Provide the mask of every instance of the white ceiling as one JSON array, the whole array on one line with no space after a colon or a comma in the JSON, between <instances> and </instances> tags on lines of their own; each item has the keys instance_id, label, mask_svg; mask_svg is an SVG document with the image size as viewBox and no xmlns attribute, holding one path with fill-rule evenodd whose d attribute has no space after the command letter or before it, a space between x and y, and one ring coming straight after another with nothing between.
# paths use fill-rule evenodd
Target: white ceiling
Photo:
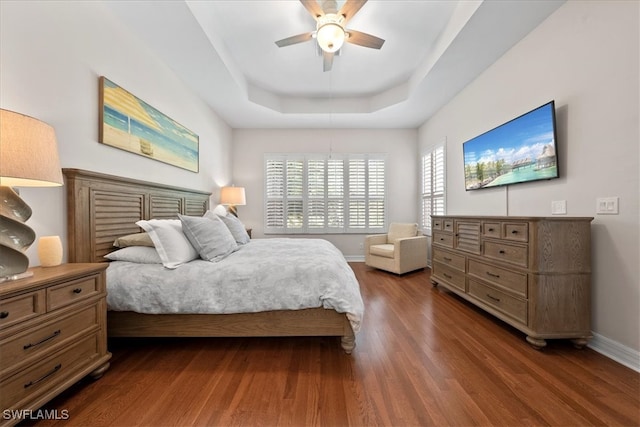
<instances>
[{"instance_id":1,"label":"white ceiling","mask_svg":"<svg viewBox=\"0 0 640 427\"><path fill-rule=\"evenodd\" d=\"M275 41L294 35L315 30L315 21L299 1L241 0L175 1L106 1L106 5L196 93L200 95L232 128L416 128L560 6L565 0L487 0L483 1L455 0L369 0L346 26L385 39L385 44L378 50L345 43L330 72L322 72L322 57L318 56L315 40L282 48L276 46Z\"/></svg>"}]
</instances>

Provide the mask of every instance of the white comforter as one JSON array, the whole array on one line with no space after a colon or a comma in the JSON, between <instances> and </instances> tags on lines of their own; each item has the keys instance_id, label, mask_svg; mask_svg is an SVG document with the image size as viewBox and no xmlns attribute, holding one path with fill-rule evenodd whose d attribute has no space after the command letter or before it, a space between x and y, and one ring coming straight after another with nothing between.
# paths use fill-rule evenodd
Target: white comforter
<instances>
[{"instance_id":1,"label":"white comforter","mask_svg":"<svg viewBox=\"0 0 640 427\"><path fill-rule=\"evenodd\" d=\"M292 310L322 307L346 314L355 333L359 331L364 311L364 307L358 283L353 272L338 249L327 241L319 239L274 238L270 239L255 239L223 260L214 263L197 259L174 270L165 269L161 264L140 264L118 261L111 262L107 270L107 303L110 310L153 314L178 313L209 313L222 314L279 310Z\"/></svg>"}]
</instances>

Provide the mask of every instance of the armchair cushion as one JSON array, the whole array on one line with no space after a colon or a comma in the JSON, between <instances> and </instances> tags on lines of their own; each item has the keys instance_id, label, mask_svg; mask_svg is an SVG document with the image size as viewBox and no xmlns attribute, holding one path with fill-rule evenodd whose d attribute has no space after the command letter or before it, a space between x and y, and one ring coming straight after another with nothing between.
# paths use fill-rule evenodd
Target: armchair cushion
<instances>
[{"instance_id":1,"label":"armchair cushion","mask_svg":"<svg viewBox=\"0 0 640 427\"><path fill-rule=\"evenodd\" d=\"M418 225L415 223L390 223L389 230L387 236L387 242L391 244L395 243L397 239L408 237L412 237L417 236L418 229Z\"/></svg>"},{"instance_id":2,"label":"armchair cushion","mask_svg":"<svg viewBox=\"0 0 640 427\"><path fill-rule=\"evenodd\" d=\"M392 244L377 244L379 245L374 245L370 246L370 252L371 254L380 256L388 258L394 258L394 245Z\"/></svg>"}]
</instances>

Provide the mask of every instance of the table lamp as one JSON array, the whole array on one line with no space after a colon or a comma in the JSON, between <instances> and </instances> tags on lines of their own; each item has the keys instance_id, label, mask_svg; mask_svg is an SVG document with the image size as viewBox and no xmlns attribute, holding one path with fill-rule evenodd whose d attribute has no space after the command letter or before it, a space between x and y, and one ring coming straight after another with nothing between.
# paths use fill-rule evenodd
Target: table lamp
<instances>
[{"instance_id":1,"label":"table lamp","mask_svg":"<svg viewBox=\"0 0 640 427\"><path fill-rule=\"evenodd\" d=\"M29 265L29 259L24 253L35 240L35 232L24 223L31 217L32 210L11 187L46 187L64 185L60 166L54 129L46 123L25 115L0 108L0 283L9 280L14 280L31 276L32 272L27 272Z\"/></svg>"},{"instance_id":2,"label":"table lamp","mask_svg":"<svg viewBox=\"0 0 640 427\"><path fill-rule=\"evenodd\" d=\"M227 205L230 213L238 218L236 206L241 205L246 205L245 191L245 187L237 187L231 186L229 187L222 187L221 189L220 204Z\"/></svg>"}]
</instances>

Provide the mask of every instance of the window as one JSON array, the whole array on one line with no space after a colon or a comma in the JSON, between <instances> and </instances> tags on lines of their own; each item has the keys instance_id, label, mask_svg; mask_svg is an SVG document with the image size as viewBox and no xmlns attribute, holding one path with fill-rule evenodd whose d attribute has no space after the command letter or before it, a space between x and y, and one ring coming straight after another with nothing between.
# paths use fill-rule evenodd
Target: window
<instances>
[{"instance_id":1,"label":"window","mask_svg":"<svg viewBox=\"0 0 640 427\"><path fill-rule=\"evenodd\" d=\"M381 232L386 228L386 187L385 170L386 164L384 155L364 154L327 155L307 154L266 154L265 159L265 233L361 233Z\"/></svg>"},{"instance_id":2,"label":"window","mask_svg":"<svg viewBox=\"0 0 640 427\"><path fill-rule=\"evenodd\" d=\"M445 214L445 152L444 143L428 150L421 158L422 188L421 221L421 226L426 235L431 235L431 215L440 215Z\"/></svg>"}]
</instances>

